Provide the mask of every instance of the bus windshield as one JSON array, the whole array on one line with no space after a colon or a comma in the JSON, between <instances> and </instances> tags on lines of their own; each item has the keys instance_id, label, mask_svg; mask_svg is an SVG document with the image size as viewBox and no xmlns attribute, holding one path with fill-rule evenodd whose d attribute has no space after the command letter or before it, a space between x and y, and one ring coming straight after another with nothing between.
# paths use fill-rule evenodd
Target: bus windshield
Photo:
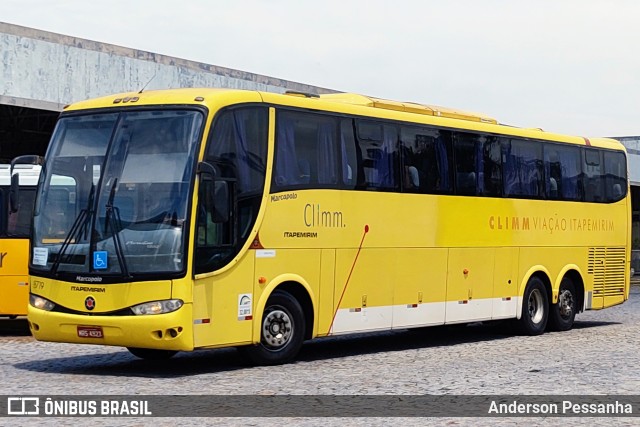
<instances>
[{"instance_id":1,"label":"bus windshield","mask_svg":"<svg viewBox=\"0 0 640 427\"><path fill-rule=\"evenodd\" d=\"M60 119L52 139L41 180L35 208L31 268L54 275L63 274L90 274L111 275L119 278L153 274L183 273L186 265L185 259L186 221L198 142L202 134L203 114L199 111L181 109L173 110L161 109L68 116Z\"/></svg>"}]
</instances>

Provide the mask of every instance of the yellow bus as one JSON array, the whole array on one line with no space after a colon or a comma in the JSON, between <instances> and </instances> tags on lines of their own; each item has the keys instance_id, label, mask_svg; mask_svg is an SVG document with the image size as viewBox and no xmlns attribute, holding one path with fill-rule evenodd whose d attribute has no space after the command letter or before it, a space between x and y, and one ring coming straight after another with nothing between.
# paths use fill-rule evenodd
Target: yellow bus
<instances>
[{"instance_id":1,"label":"yellow bus","mask_svg":"<svg viewBox=\"0 0 640 427\"><path fill-rule=\"evenodd\" d=\"M6 316L13 318L26 315L29 296L28 267L29 253L29 235L37 182L41 167L37 165L14 165L13 174L18 176L16 184L20 186L19 199L16 206L11 207L11 165L3 163L0 167L0 316Z\"/></svg>"},{"instance_id":2,"label":"yellow bus","mask_svg":"<svg viewBox=\"0 0 640 427\"><path fill-rule=\"evenodd\" d=\"M51 139L38 189L32 235L29 324L37 340L123 346L140 358L168 358L176 352L205 348L240 347L257 363L276 364L293 360L305 340L323 336L512 318L524 335L571 329L577 312L617 305L628 299L630 262L630 202L625 149L616 140L576 137L501 125L492 117L450 109L390 101L352 94L280 94L218 89L182 89L117 95L77 103L64 109Z\"/></svg>"}]
</instances>

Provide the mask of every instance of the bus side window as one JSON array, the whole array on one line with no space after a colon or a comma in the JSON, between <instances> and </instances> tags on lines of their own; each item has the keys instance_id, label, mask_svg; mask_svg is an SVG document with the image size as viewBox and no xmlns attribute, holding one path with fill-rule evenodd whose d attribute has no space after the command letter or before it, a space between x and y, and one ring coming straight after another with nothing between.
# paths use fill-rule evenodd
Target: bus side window
<instances>
[{"instance_id":1,"label":"bus side window","mask_svg":"<svg viewBox=\"0 0 640 427\"><path fill-rule=\"evenodd\" d=\"M433 144L434 136L427 134L430 131L417 127L402 126L400 133L402 160L402 175L403 191L408 192L429 193L435 191L435 180L431 178L437 174L438 170L433 153Z\"/></svg>"},{"instance_id":2,"label":"bus side window","mask_svg":"<svg viewBox=\"0 0 640 427\"><path fill-rule=\"evenodd\" d=\"M584 200L588 202L605 202L603 180L601 179L604 175L602 169L601 152L594 149L583 149L583 162L582 167L584 191Z\"/></svg>"},{"instance_id":3,"label":"bus side window","mask_svg":"<svg viewBox=\"0 0 640 427\"><path fill-rule=\"evenodd\" d=\"M478 169L480 173L480 178L478 181L478 193L483 195L496 197L502 195L502 158L499 138L491 136L482 135L479 139L481 151L478 155Z\"/></svg>"},{"instance_id":4,"label":"bus side window","mask_svg":"<svg viewBox=\"0 0 640 427\"><path fill-rule=\"evenodd\" d=\"M212 190L213 181L205 180L201 181L200 200L198 210L197 222L198 226L197 231L197 245L204 248L217 247L231 244L231 230L229 223L215 223L213 220L213 213L207 210L205 206L213 206L214 201L209 200L212 194Z\"/></svg>"},{"instance_id":5,"label":"bus side window","mask_svg":"<svg viewBox=\"0 0 640 427\"><path fill-rule=\"evenodd\" d=\"M627 181L626 160L624 154L620 152L614 152L604 151L604 179L607 192L607 202L615 202L621 200L626 195L627 187Z\"/></svg>"},{"instance_id":6,"label":"bus side window","mask_svg":"<svg viewBox=\"0 0 640 427\"><path fill-rule=\"evenodd\" d=\"M544 143L544 172L547 180L546 185L546 193L548 199L575 200L581 200L582 194L580 179L581 170L580 161L580 149L575 146L570 146L551 143Z\"/></svg>"},{"instance_id":7,"label":"bus side window","mask_svg":"<svg viewBox=\"0 0 640 427\"><path fill-rule=\"evenodd\" d=\"M503 157L503 177L504 194L507 196L538 198L544 197L545 192L542 180L543 174L542 147L542 143L538 141L533 141L521 140L513 138L501 138Z\"/></svg>"},{"instance_id":8,"label":"bus side window","mask_svg":"<svg viewBox=\"0 0 640 427\"><path fill-rule=\"evenodd\" d=\"M362 162L362 153L359 146L356 142L354 133L353 120L349 119L342 119L340 125L340 160L342 178L342 182L345 189L351 189L364 184L364 172Z\"/></svg>"},{"instance_id":9,"label":"bus side window","mask_svg":"<svg viewBox=\"0 0 640 427\"><path fill-rule=\"evenodd\" d=\"M283 191L295 188L336 188L340 182L339 173L342 169L340 162L340 152L342 148L338 140L337 122L335 118L317 114L290 112L278 112L276 136L276 149L274 175L274 191Z\"/></svg>"},{"instance_id":10,"label":"bus side window","mask_svg":"<svg viewBox=\"0 0 640 427\"><path fill-rule=\"evenodd\" d=\"M473 195L477 194L477 177L476 170L479 159L478 154L478 143L476 135L459 132L454 133L454 140L453 144L454 150L455 172L456 182L456 194L463 195Z\"/></svg>"},{"instance_id":11,"label":"bus side window","mask_svg":"<svg viewBox=\"0 0 640 427\"><path fill-rule=\"evenodd\" d=\"M449 132L426 126L401 126L400 135L402 157L403 191L427 194L450 194L452 184L451 173L452 169L451 162L451 133Z\"/></svg>"},{"instance_id":12,"label":"bus side window","mask_svg":"<svg viewBox=\"0 0 640 427\"><path fill-rule=\"evenodd\" d=\"M398 150L398 132L395 126L379 122L358 120L356 123L357 129L358 143L363 156L363 165L365 180L365 187L374 190L399 190L400 186L399 175L399 166L400 158Z\"/></svg>"},{"instance_id":13,"label":"bus side window","mask_svg":"<svg viewBox=\"0 0 640 427\"><path fill-rule=\"evenodd\" d=\"M319 117L314 117L317 124L316 133L315 137L317 142L310 150L309 158L315 159L316 167L317 183L319 187L335 187L338 183L338 170L342 169L339 162L340 157L338 141L336 140L337 132L337 126L335 118Z\"/></svg>"},{"instance_id":14,"label":"bus side window","mask_svg":"<svg viewBox=\"0 0 640 427\"><path fill-rule=\"evenodd\" d=\"M268 118L266 109L249 107L222 112L215 122L210 134L206 156L207 161L218 166L223 176L237 179L236 191L241 194L261 192L264 185L264 179L266 168L266 130Z\"/></svg>"},{"instance_id":15,"label":"bus side window","mask_svg":"<svg viewBox=\"0 0 640 427\"><path fill-rule=\"evenodd\" d=\"M550 144L545 144L544 151L544 165L546 180L546 194L548 199L559 199L561 193L559 190L559 183L561 186L562 180L562 169L560 164L558 151Z\"/></svg>"}]
</instances>

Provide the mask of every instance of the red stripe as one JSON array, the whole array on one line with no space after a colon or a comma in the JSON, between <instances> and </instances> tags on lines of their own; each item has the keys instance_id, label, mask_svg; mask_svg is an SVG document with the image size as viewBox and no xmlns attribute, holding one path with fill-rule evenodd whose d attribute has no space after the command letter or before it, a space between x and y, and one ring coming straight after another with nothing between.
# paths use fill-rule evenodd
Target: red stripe
<instances>
[{"instance_id":1,"label":"red stripe","mask_svg":"<svg viewBox=\"0 0 640 427\"><path fill-rule=\"evenodd\" d=\"M365 238L369 230L369 226L365 224L364 232L357 252L349 274L339 301L335 311L327 334L331 333L331 330L335 320L336 316L345 293L351 276L353 271L359 255Z\"/></svg>"},{"instance_id":2,"label":"red stripe","mask_svg":"<svg viewBox=\"0 0 640 427\"><path fill-rule=\"evenodd\" d=\"M582 138L584 139L587 146L591 146L591 143L589 139L585 137Z\"/></svg>"}]
</instances>

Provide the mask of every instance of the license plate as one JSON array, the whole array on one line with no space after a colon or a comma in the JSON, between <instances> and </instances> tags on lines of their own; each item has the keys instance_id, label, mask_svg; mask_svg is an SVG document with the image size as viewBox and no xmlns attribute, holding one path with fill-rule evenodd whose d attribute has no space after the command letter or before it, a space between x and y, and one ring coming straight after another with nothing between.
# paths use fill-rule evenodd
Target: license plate
<instances>
[{"instance_id":1,"label":"license plate","mask_svg":"<svg viewBox=\"0 0 640 427\"><path fill-rule=\"evenodd\" d=\"M98 326L77 326L77 332L78 336L82 338L103 338L103 332L102 327Z\"/></svg>"}]
</instances>

